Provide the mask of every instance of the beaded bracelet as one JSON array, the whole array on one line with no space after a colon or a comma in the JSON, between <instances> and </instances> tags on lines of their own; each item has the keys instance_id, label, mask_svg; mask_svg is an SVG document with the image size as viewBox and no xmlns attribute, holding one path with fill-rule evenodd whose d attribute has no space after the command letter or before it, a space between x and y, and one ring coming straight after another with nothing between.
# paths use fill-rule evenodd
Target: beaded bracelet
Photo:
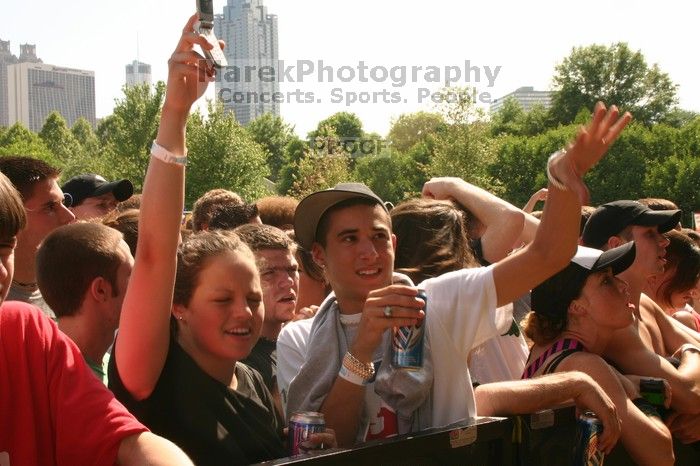
<instances>
[{"instance_id":1,"label":"beaded bracelet","mask_svg":"<svg viewBox=\"0 0 700 466\"><path fill-rule=\"evenodd\" d=\"M374 365L371 363L364 363L360 361L356 358L348 351L345 355L343 359L342 366L352 373L356 375L363 380L368 381L372 379L375 374Z\"/></svg>"}]
</instances>

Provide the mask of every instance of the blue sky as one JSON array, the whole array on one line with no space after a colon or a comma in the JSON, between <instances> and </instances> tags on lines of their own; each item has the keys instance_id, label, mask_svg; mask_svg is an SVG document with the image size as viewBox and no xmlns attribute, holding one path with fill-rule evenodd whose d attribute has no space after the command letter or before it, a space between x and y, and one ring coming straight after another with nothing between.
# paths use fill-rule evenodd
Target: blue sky
<instances>
[{"instance_id":1,"label":"blue sky","mask_svg":"<svg viewBox=\"0 0 700 466\"><path fill-rule=\"evenodd\" d=\"M390 0L356 0L352 2L312 0L265 0L269 13L278 14L280 58L290 62L297 60L321 60L336 67L345 65L356 67L361 60L371 66L463 66L467 59L472 66L501 68L491 88L483 77L476 87L498 98L520 86L528 85L547 90L555 66L574 46L625 41L634 49L641 49L649 63L657 63L678 84L681 107L700 112L700 85L696 52L698 6L693 2L609 1L593 0L581 3L535 0L528 2L496 0L487 3L444 0L425 2ZM12 41L12 51L18 55L20 42L35 43L40 57L47 63L96 71L97 117L109 114L124 82L124 66L136 58L138 33L140 59L152 65L154 79L166 79L167 59L188 16L194 11L195 1L122 0L118 2L75 0L68 2L34 0L25 2L4 2L0 26L0 39ZM333 104L331 91L339 85L306 79L302 84L283 83L281 91L314 90L322 102L282 104L282 115L303 136L320 120L337 111L353 111L359 115L368 131L387 132L391 121L402 113L433 109L428 99L418 102L418 88L437 89L437 84L409 84L401 88L401 102L346 105L348 100ZM342 84L342 93L396 91L389 83L350 83ZM215 9L218 13L226 1L214 0Z\"/></svg>"}]
</instances>

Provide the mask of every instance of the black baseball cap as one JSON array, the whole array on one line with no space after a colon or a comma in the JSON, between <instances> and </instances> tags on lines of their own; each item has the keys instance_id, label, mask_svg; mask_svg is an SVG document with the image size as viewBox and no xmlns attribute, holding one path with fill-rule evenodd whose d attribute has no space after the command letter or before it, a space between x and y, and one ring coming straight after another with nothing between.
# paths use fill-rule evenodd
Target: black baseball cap
<instances>
[{"instance_id":1,"label":"black baseball cap","mask_svg":"<svg viewBox=\"0 0 700 466\"><path fill-rule=\"evenodd\" d=\"M108 193L112 193L117 201L121 202L127 200L132 196L134 191L133 184L127 179L109 182L101 176L96 174L84 174L72 178L65 183L61 188L64 193L69 193L73 200L72 206L80 205L87 198L100 196Z\"/></svg>"},{"instance_id":2,"label":"black baseball cap","mask_svg":"<svg viewBox=\"0 0 700 466\"><path fill-rule=\"evenodd\" d=\"M294 222L294 230L297 241L305 250L310 250L314 242L318 225L322 217L329 209L338 204L350 199L366 199L375 201L384 208L388 212L387 208L381 198L375 194L372 190L362 183L339 183L335 187L322 191L318 191L307 196L300 202L295 211Z\"/></svg>"},{"instance_id":3,"label":"black baseball cap","mask_svg":"<svg viewBox=\"0 0 700 466\"><path fill-rule=\"evenodd\" d=\"M605 245L610 237L616 235L629 225L646 226L658 226L659 233L664 233L671 230L679 223L682 214L681 210L669 210L655 211L638 202L629 200L620 200L601 205L596 209L587 222L582 234L582 243L588 247L601 248Z\"/></svg>"},{"instance_id":4,"label":"black baseball cap","mask_svg":"<svg viewBox=\"0 0 700 466\"><path fill-rule=\"evenodd\" d=\"M532 290L531 299L531 307L534 312L548 317L559 318L566 315L570 303L579 296L587 278L592 274L610 268L615 276L630 267L634 261L636 252L634 242L629 242L604 252L597 249L579 246L576 254L567 267L546 280Z\"/></svg>"}]
</instances>

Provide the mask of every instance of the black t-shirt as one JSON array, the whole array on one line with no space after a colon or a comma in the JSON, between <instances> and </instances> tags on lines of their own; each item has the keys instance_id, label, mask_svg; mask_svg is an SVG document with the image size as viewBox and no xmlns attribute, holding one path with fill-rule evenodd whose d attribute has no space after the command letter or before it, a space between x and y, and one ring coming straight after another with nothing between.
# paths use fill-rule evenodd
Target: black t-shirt
<instances>
[{"instance_id":1,"label":"black t-shirt","mask_svg":"<svg viewBox=\"0 0 700 466\"><path fill-rule=\"evenodd\" d=\"M260 337L249 355L243 362L247 365L258 371L262 377L265 384L271 392L276 385L276 370L277 366L276 347L276 342Z\"/></svg>"},{"instance_id":2,"label":"black t-shirt","mask_svg":"<svg viewBox=\"0 0 700 466\"><path fill-rule=\"evenodd\" d=\"M237 389L233 390L206 374L175 340L171 339L169 350L163 370L150 397L141 401L136 401L124 387L117 371L115 353L111 357L109 365L109 386L119 400L143 423L154 433L172 441L185 451L198 466L250 464L284 456L286 452L282 442L282 421L277 414L269 391L256 371L239 362L236 367Z\"/></svg>"}]
</instances>

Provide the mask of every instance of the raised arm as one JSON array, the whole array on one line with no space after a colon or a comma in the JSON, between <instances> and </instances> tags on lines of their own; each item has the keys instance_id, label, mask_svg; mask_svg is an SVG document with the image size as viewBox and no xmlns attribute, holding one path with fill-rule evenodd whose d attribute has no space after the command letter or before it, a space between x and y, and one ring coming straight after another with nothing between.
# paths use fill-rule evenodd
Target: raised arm
<instances>
[{"instance_id":1,"label":"raised arm","mask_svg":"<svg viewBox=\"0 0 700 466\"><path fill-rule=\"evenodd\" d=\"M511 251L523 228L524 213L512 205L487 191L458 178L435 178L426 183L423 189L424 196L434 198L433 190L437 193L449 192L451 197L462 206L470 211L486 228L481 240L484 259L490 263L495 263L507 256ZM438 186L443 183L447 186Z\"/></svg>"},{"instance_id":2,"label":"raised arm","mask_svg":"<svg viewBox=\"0 0 700 466\"><path fill-rule=\"evenodd\" d=\"M532 213L536 204L540 201L546 201L548 192L547 188L543 188L535 192L528 201L522 209L526 213Z\"/></svg>"},{"instance_id":3,"label":"raised arm","mask_svg":"<svg viewBox=\"0 0 700 466\"><path fill-rule=\"evenodd\" d=\"M601 102L595 108L593 119L589 126L580 130L575 141L565 153L553 156L548 163L551 174L543 216L532 243L496 264L493 271L499 306L511 302L566 266L575 253L580 229L580 205L588 202L588 190L581 179L602 157L632 117L627 113L620 118L617 108L613 106L607 111Z\"/></svg>"},{"instance_id":4,"label":"raised arm","mask_svg":"<svg viewBox=\"0 0 700 466\"><path fill-rule=\"evenodd\" d=\"M184 164L173 162L168 163L151 156L144 186L139 223L139 235L135 264L125 298L120 319L120 327L115 349L116 365L124 385L135 399L145 399L151 394L165 362L169 344L169 322L172 304L176 265L176 256L184 195ZM190 18L168 63L169 69L166 95L156 142L162 148L177 157L186 156L185 137L186 122L192 104L202 95L213 76L202 57L192 49L195 44L212 48L204 37L194 32L195 15Z\"/></svg>"}]
</instances>

